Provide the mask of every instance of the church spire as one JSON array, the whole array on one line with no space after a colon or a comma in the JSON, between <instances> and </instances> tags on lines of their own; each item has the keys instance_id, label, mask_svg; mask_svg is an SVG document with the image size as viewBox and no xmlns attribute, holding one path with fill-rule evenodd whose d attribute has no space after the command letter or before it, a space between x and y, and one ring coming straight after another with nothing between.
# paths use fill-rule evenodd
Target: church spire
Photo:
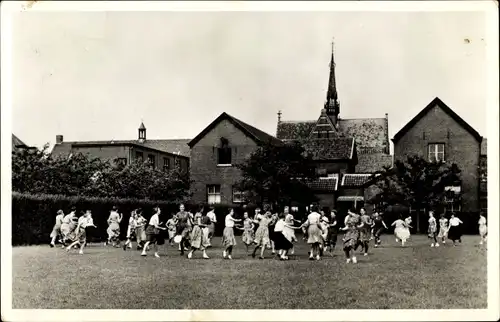
<instances>
[{"instance_id":1,"label":"church spire","mask_svg":"<svg viewBox=\"0 0 500 322\"><path fill-rule=\"evenodd\" d=\"M326 100L324 108L326 109L326 113L330 118L335 126L336 126L340 109L340 105L338 99L336 84L335 70L334 47L334 41L332 41L332 49L330 65L330 70L329 81Z\"/></svg>"}]
</instances>

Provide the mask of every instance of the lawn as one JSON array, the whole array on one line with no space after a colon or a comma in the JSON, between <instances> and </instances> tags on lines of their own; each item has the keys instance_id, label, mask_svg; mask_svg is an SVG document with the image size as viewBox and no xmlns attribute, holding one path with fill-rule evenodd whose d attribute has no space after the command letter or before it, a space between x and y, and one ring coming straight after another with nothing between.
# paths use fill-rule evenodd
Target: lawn
<instances>
[{"instance_id":1,"label":"lawn","mask_svg":"<svg viewBox=\"0 0 500 322\"><path fill-rule=\"evenodd\" d=\"M75 250L67 253L60 248L51 249L47 246L13 247L13 309L20 309L463 309L487 307L486 246L478 247L478 236L465 236L462 244L454 248L448 244L438 248L430 248L426 236L413 236L405 248L397 245L391 235L383 237L383 247L371 249L368 257L358 256L358 264L347 264L338 246L333 257L327 256L320 261L308 261L307 247L302 240L296 247L296 257L284 262L272 259L269 251L263 261L246 256L244 246L240 243L233 252L233 260L223 260L219 238L212 243L216 246L208 250L209 260L203 260L198 252L192 260L180 256L177 248L167 247L167 255L156 259L151 251L148 257L141 257L138 251L117 249L98 244L90 245L83 256Z\"/></svg>"}]
</instances>

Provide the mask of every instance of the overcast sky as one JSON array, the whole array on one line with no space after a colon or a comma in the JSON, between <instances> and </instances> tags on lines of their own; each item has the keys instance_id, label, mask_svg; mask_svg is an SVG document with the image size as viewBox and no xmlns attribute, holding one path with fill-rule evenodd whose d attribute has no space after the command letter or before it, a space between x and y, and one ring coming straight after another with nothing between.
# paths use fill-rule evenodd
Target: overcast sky
<instances>
[{"instance_id":1,"label":"overcast sky","mask_svg":"<svg viewBox=\"0 0 500 322\"><path fill-rule=\"evenodd\" d=\"M13 23L13 133L30 145L42 146L46 142L55 143L55 135L62 134L67 141L86 140L132 139L137 137L137 129L142 119L146 125L148 138L193 138L222 112L226 112L275 136L278 110L283 110L282 120L316 120L324 103L327 88L332 37L335 37L336 71L342 118L383 117L388 112L390 138L437 95L481 134L486 136L486 109L485 16L480 12L410 12L291 12L287 13L271 12L83 12L67 13L23 12L15 16Z\"/></svg>"}]
</instances>

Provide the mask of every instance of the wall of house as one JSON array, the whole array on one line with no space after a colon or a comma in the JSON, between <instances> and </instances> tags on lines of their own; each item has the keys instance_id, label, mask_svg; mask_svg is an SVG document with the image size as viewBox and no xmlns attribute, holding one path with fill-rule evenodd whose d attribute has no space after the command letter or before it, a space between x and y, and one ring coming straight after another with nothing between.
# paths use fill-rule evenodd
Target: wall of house
<instances>
[{"instance_id":1,"label":"wall of house","mask_svg":"<svg viewBox=\"0 0 500 322\"><path fill-rule=\"evenodd\" d=\"M480 144L471 134L439 107L436 106L426 115L397 142L394 145L394 150L395 160L405 161L407 156L416 154L428 158L428 143L445 143L445 159L447 163L456 163L461 170L462 188L462 211L477 211L479 207L478 198L479 187L478 168L479 164Z\"/></svg>"},{"instance_id":2,"label":"wall of house","mask_svg":"<svg viewBox=\"0 0 500 322\"><path fill-rule=\"evenodd\" d=\"M249 157L252 152L257 148L257 143L232 124L230 121L223 120L218 124L191 148L190 167L190 179L194 181L191 185L192 198L194 202L202 203L207 201L207 185L218 184L221 186L221 203L232 203L232 188L241 178L241 172L234 165L242 162ZM221 143L220 141L221 137L226 138L231 149L232 166L217 166L218 149Z\"/></svg>"},{"instance_id":3,"label":"wall of house","mask_svg":"<svg viewBox=\"0 0 500 322\"><path fill-rule=\"evenodd\" d=\"M333 192L326 193L316 192L315 195L318 199L318 203L320 207L321 208L325 207L329 207L330 209L334 209L335 207L336 198L336 194L332 193Z\"/></svg>"},{"instance_id":4,"label":"wall of house","mask_svg":"<svg viewBox=\"0 0 500 322\"><path fill-rule=\"evenodd\" d=\"M131 160L135 160L136 156L136 152L142 152L144 160L147 160L149 154L155 156L155 167L159 169L163 169L163 158L166 157L170 159L170 165L172 169L175 166L174 159L178 157L159 151L155 151L122 145L112 146L87 146L81 147L72 145L71 153L81 153L106 160L113 160L117 158L123 158L127 159L127 164L131 164ZM184 157L180 157L180 166L184 171L188 171L189 165L189 159Z\"/></svg>"},{"instance_id":5,"label":"wall of house","mask_svg":"<svg viewBox=\"0 0 500 322\"><path fill-rule=\"evenodd\" d=\"M155 159L155 167L159 169L163 169L164 162L164 158L170 159L170 169L173 169L175 165L175 159L179 159L180 164L179 164L182 170L187 172L189 169L189 159L187 158L170 154L164 153L160 151L155 151L146 149L142 149L134 146L130 148L130 154L131 159L136 160L136 152L143 152L143 159L146 161L149 155L153 155Z\"/></svg>"}]
</instances>

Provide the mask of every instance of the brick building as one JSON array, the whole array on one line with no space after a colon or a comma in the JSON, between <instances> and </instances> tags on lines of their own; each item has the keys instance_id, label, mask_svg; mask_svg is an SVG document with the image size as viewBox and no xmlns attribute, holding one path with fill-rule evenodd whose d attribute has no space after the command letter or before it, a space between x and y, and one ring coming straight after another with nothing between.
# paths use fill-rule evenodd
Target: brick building
<instances>
[{"instance_id":1,"label":"brick building","mask_svg":"<svg viewBox=\"0 0 500 322\"><path fill-rule=\"evenodd\" d=\"M223 113L193 139L188 143L191 149L190 158L190 172L192 200L197 203L210 203L237 204L243 202L241 192L234 187L241 178L240 170L235 167L236 164L241 163L262 143L270 142L281 146L281 141L266 133L226 113Z\"/></svg>"},{"instance_id":2,"label":"brick building","mask_svg":"<svg viewBox=\"0 0 500 322\"><path fill-rule=\"evenodd\" d=\"M141 160L148 161L156 168L168 170L174 167L179 167L185 171L189 171L189 148L187 144L190 140L151 140L146 138L146 128L142 122L138 130L138 140L132 140L89 141L79 141L65 142L62 135L56 135L56 143L51 153L54 156L61 156L65 157L75 153L82 153L94 157L112 161L124 165L130 164L134 160Z\"/></svg>"},{"instance_id":3,"label":"brick building","mask_svg":"<svg viewBox=\"0 0 500 322\"><path fill-rule=\"evenodd\" d=\"M340 104L337 92L336 83L334 53L332 49L330 66L329 81L325 104L320 112L319 118L315 120L297 121L281 121L281 110L278 114L277 138L284 142L293 141L300 141L313 156L320 179L310 185L320 200L320 205L336 209L343 213L349 208L354 206L360 208L371 195L371 188L365 186L372 173L383 170L384 166L392 167L392 157L390 153L390 147L388 125L388 114L381 118L368 118L344 119L340 117Z\"/></svg>"},{"instance_id":4,"label":"brick building","mask_svg":"<svg viewBox=\"0 0 500 322\"><path fill-rule=\"evenodd\" d=\"M441 160L451 163L456 163L461 170L460 181L453 187L448 188L456 193L456 197L448 199L446 210L453 211L478 212L480 208L480 169L481 155L484 154L484 163L486 151L481 152L483 137L459 116L439 98L435 98L418 114L399 131L393 138L395 159L403 161L410 155L419 155L430 160Z\"/></svg>"},{"instance_id":5,"label":"brick building","mask_svg":"<svg viewBox=\"0 0 500 322\"><path fill-rule=\"evenodd\" d=\"M34 150L37 148L35 147L31 147L27 145L16 136L17 135L12 134L12 150L13 152L21 150Z\"/></svg>"}]
</instances>

